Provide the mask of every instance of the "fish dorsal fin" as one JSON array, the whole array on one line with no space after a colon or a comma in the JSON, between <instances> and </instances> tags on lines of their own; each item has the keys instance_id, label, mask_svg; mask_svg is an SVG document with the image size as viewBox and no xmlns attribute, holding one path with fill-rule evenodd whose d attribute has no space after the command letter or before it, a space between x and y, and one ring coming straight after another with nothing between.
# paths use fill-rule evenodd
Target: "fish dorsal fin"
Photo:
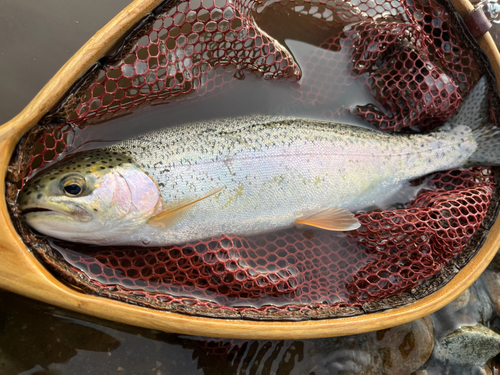
<instances>
[{"instance_id":1,"label":"fish dorsal fin","mask_svg":"<svg viewBox=\"0 0 500 375\"><path fill-rule=\"evenodd\" d=\"M341 207L334 207L297 220L296 223L303 224L323 229L334 231L348 231L358 229L361 225L351 212Z\"/></svg>"},{"instance_id":2,"label":"fish dorsal fin","mask_svg":"<svg viewBox=\"0 0 500 375\"><path fill-rule=\"evenodd\" d=\"M201 196L193 200L187 201L174 207L170 206L158 214L150 218L147 223L154 227L168 227L184 213L186 208L188 208L201 201L219 192L225 188L224 186L212 190Z\"/></svg>"}]
</instances>

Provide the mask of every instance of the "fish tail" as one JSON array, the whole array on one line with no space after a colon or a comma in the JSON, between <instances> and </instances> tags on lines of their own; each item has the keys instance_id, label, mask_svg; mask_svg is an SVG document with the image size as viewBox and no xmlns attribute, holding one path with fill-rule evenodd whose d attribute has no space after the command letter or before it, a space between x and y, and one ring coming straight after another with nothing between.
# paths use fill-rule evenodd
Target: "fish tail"
<instances>
[{"instance_id":1,"label":"fish tail","mask_svg":"<svg viewBox=\"0 0 500 375\"><path fill-rule=\"evenodd\" d=\"M490 123L489 118L488 84L486 78L483 76L469 94L460 108L455 115L446 122L445 126L447 125L453 128L458 125L465 125L472 130L472 135L477 146L475 151L468 159L466 165L486 165L491 166L496 165L500 165L500 128Z\"/></svg>"},{"instance_id":2,"label":"fish tail","mask_svg":"<svg viewBox=\"0 0 500 375\"><path fill-rule=\"evenodd\" d=\"M479 165L496 166L500 165L500 128L489 123L487 123L472 130L472 134L476 142L477 146L476 150L467 161L467 165Z\"/></svg>"}]
</instances>

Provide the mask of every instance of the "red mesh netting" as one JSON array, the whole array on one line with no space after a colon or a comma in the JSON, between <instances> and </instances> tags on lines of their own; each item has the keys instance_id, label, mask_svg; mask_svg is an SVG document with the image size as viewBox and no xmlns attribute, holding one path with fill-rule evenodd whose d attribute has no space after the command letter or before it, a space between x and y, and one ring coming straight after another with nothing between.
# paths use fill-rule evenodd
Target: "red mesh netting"
<instances>
[{"instance_id":1,"label":"red mesh netting","mask_svg":"<svg viewBox=\"0 0 500 375\"><path fill-rule=\"evenodd\" d=\"M470 51L463 47L450 22L449 14L437 4L426 0L385 2L361 1L355 7L353 2L337 0L313 2L303 0L272 2L193 1L181 1L165 13L160 13L132 45L120 53L121 58L102 64L50 117L72 122L40 132L31 153L26 155L17 180L19 189L33 172L72 150L80 126L98 119L112 117L142 104L177 99L186 95L207 93L226 84L246 70L267 79L284 78L299 79L303 69L303 78L293 97L303 103L332 104L353 85L361 86L374 97L373 103L346 108L377 128L397 131L411 126L414 130L427 131L451 117L480 77L480 71ZM324 231L294 229L248 238L230 236L165 248L92 248L55 241L50 244L78 276L78 282L112 293L113 298L137 296L164 306L204 306L242 314L303 311L321 306L358 308L367 303L407 293L435 274L459 254L480 225L489 205L494 185L492 171L487 167L436 173L421 180L423 191L402 209L357 214L363 227L343 236ZM282 7L308 17L312 25L332 30L332 36L323 42L300 68L289 52L257 25L264 14Z\"/></svg>"},{"instance_id":2,"label":"red mesh netting","mask_svg":"<svg viewBox=\"0 0 500 375\"><path fill-rule=\"evenodd\" d=\"M84 93L79 104L68 119L77 125L94 117L135 107L145 101L163 100L193 93L201 94L209 92L229 81L223 74L225 70L216 70L217 67L230 67L237 78L242 70L247 70L266 79L287 78L299 79L299 69L288 51L275 42L258 28L251 16L241 15L229 1L194 1L186 1L180 3L165 14L159 16L148 31L118 64L105 66L99 71L97 78Z\"/></svg>"},{"instance_id":3,"label":"red mesh netting","mask_svg":"<svg viewBox=\"0 0 500 375\"><path fill-rule=\"evenodd\" d=\"M144 103L169 100L189 94L200 95L221 87L246 70L268 79L288 77L298 79L301 72L289 52L259 28L256 22L267 12L271 12L283 7L306 16L315 24L332 29L333 36L326 40L303 67L307 71L296 97L302 102L333 103L356 81L367 88L378 104L358 105L350 110L379 129L398 130L412 126L425 132L441 123L452 115L462 102L462 96L467 94L480 77L480 72L471 52L462 47L450 24L449 15L436 4L427 0L377 3L369 1L354 5L347 1L312 2L308 1L265 2L243 1L202 1L195 0L181 2L166 13L160 14L147 31L117 63L104 65L88 88L77 95L75 107L64 118L78 125L91 119L122 112ZM338 27L356 21L364 21L344 28L339 34ZM226 74L220 67L230 68L230 75Z\"/></svg>"},{"instance_id":4,"label":"red mesh netting","mask_svg":"<svg viewBox=\"0 0 500 375\"><path fill-rule=\"evenodd\" d=\"M26 180L38 170L44 167L48 164L64 156L67 150L73 141L73 132L70 125L62 125L62 126L49 129L36 134L38 137L36 142L33 146L32 153L23 156L27 159L25 168L22 174L23 178L18 181L18 187L20 191Z\"/></svg>"},{"instance_id":5,"label":"red mesh netting","mask_svg":"<svg viewBox=\"0 0 500 375\"><path fill-rule=\"evenodd\" d=\"M367 87L378 104L357 105L352 111L372 125L383 130L399 130L410 127L423 131L428 131L449 118L460 106L462 99L480 78L480 71L470 51L461 48L457 37L450 27L448 14L434 4L424 1L415 3L408 2L406 22L381 20L360 22L344 29L342 33L327 39L307 62L304 67L308 74L296 96L297 100L318 103L332 103L344 95L349 86L355 83Z\"/></svg>"}]
</instances>

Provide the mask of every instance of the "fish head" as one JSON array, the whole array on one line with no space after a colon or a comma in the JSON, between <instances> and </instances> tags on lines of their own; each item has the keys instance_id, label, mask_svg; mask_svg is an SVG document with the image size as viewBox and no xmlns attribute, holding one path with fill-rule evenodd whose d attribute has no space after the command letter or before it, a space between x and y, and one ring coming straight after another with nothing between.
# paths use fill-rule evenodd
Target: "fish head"
<instances>
[{"instance_id":1,"label":"fish head","mask_svg":"<svg viewBox=\"0 0 500 375\"><path fill-rule=\"evenodd\" d=\"M18 203L26 223L40 233L66 241L102 244L111 238L130 231L145 221L158 210L162 210L159 190L154 181L126 155L103 150L97 150L80 154L54 166L28 181L18 197Z\"/></svg>"}]
</instances>

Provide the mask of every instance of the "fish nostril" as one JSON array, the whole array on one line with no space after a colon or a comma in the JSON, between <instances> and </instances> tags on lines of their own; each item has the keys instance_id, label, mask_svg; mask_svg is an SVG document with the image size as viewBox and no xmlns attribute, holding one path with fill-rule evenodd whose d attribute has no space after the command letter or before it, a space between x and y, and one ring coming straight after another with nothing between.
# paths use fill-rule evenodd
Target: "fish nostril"
<instances>
[{"instance_id":1,"label":"fish nostril","mask_svg":"<svg viewBox=\"0 0 500 375\"><path fill-rule=\"evenodd\" d=\"M40 192L37 196L37 199L41 199L42 198L42 194Z\"/></svg>"}]
</instances>

